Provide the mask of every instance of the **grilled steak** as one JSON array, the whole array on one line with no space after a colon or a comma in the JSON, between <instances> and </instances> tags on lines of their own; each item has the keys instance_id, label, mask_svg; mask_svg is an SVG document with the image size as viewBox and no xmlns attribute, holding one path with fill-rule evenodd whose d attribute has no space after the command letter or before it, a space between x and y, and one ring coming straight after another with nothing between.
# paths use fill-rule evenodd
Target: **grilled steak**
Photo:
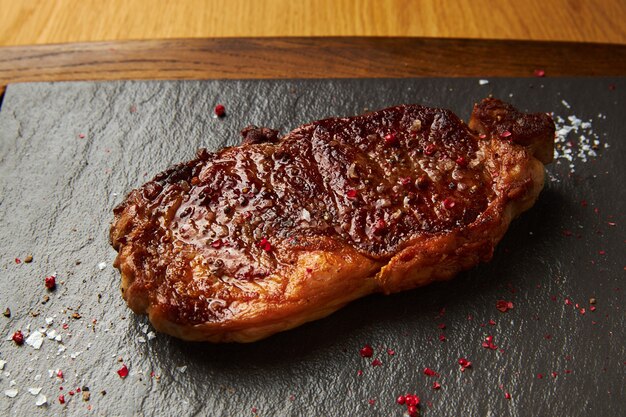
<instances>
[{"instance_id":1,"label":"grilled steak","mask_svg":"<svg viewBox=\"0 0 626 417\"><path fill-rule=\"evenodd\" d=\"M121 271L123 297L135 313L146 313L157 330L188 340L251 342L332 313L354 299L375 292L392 293L443 280L492 257L493 251L513 218L533 205L543 185L544 165L552 160L555 127L548 114L525 114L496 99L488 98L475 106L469 127L450 111L413 105L398 106L356 117L326 119L301 126L280 139L275 130L250 126L242 131L243 144L213 153L202 149L194 160L170 168L133 192L114 210L115 219L110 232L111 244L119 252L114 265Z\"/></svg>"}]
</instances>

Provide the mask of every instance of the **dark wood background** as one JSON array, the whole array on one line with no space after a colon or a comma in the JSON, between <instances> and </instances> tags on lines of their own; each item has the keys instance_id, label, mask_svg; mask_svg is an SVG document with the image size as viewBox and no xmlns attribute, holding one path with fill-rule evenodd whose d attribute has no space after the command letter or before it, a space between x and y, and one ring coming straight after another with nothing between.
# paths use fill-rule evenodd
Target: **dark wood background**
<instances>
[{"instance_id":1,"label":"dark wood background","mask_svg":"<svg viewBox=\"0 0 626 417\"><path fill-rule=\"evenodd\" d=\"M549 42L420 38L346 38L235 38L129 41L9 47L0 48L0 95L9 83L40 81L156 79L243 79L266 78L398 78L427 76L448 77L477 76L519 77L532 76L535 69L544 69L546 76L613 76L626 75L626 45L561 42Z\"/></svg>"}]
</instances>

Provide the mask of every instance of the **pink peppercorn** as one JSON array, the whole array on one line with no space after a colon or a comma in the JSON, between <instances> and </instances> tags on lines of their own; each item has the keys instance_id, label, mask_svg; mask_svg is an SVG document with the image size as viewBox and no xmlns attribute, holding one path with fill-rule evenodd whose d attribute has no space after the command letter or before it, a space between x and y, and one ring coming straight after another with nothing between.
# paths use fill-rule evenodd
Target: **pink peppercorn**
<instances>
[{"instance_id":1,"label":"pink peppercorn","mask_svg":"<svg viewBox=\"0 0 626 417\"><path fill-rule=\"evenodd\" d=\"M424 152L425 155L429 156L433 155L436 151L436 147L434 144L430 144L425 147Z\"/></svg>"},{"instance_id":2,"label":"pink peppercorn","mask_svg":"<svg viewBox=\"0 0 626 417\"><path fill-rule=\"evenodd\" d=\"M442 203L445 209L449 210L453 208L456 204L454 200L453 199L448 197L449 198L445 198Z\"/></svg>"},{"instance_id":3,"label":"pink peppercorn","mask_svg":"<svg viewBox=\"0 0 626 417\"><path fill-rule=\"evenodd\" d=\"M513 304L511 301L499 300L498 300L496 304L496 308L500 311L504 313L513 308Z\"/></svg>"},{"instance_id":4,"label":"pink peppercorn","mask_svg":"<svg viewBox=\"0 0 626 417\"><path fill-rule=\"evenodd\" d=\"M122 379L127 377L129 373L129 371L126 365L124 364L117 372L118 374Z\"/></svg>"},{"instance_id":5,"label":"pink peppercorn","mask_svg":"<svg viewBox=\"0 0 626 417\"><path fill-rule=\"evenodd\" d=\"M17 345L23 345L24 341L24 336L20 329L12 335L12 339L15 343Z\"/></svg>"},{"instance_id":6,"label":"pink peppercorn","mask_svg":"<svg viewBox=\"0 0 626 417\"><path fill-rule=\"evenodd\" d=\"M365 358L365 357L368 358L372 356L373 354L373 349L370 345L366 344L360 350L360 355Z\"/></svg>"},{"instance_id":7,"label":"pink peppercorn","mask_svg":"<svg viewBox=\"0 0 626 417\"><path fill-rule=\"evenodd\" d=\"M429 368L424 368L424 371L423 371L426 376L435 376L436 374L437 373L433 370Z\"/></svg>"},{"instance_id":8,"label":"pink peppercorn","mask_svg":"<svg viewBox=\"0 0 626 417\"><path fill-rule=\"evenodd\" d=\"M273 249L272 248L271 244L266 237L263 237L259 243L259 247L263 250L267 252L269 252Z\"/></svg>"},{"instance_id":9,"label":"pink peppercorn","mask_svg":"<svg viewBox=\"0 0 626 417\"><path fill-rule=\"evenodd\" d=\"M387 224L384 219L379 219L376 223L373 229L373 233L377 235L379 235L384 234L387 230Z\"/></svg>"},{"instance_id":10,"label":"pink peppercorn","mask_svg":"<svg viewBox=\"0 0 626 417\"><path fill-rule=\"evenodd\" d=\"M384 136L385 144L390 146L398 144L397 143L397 139L395 134L394 133L390 133Z\"/></svg>"},{"instance_id":11,"label":"pink peppercorn","mask_svg":"<svg viewBox=\"0 0 626 417\"><path fill-rule=\"evenodd\" d=\"M214 112L217 117L223 117L225 114L225 106L221 104L217 104L214 109Z\"/></svg>"},{"instance_id":12,"label":"pink peppercorn","mask_svg":"<svg viewBox=\"0 0 626 417\"><path fill-rule=\"evenodd\" d=\"M45 278L45 287L50 290L53 290L56 286L56 281L55 276L49 276Z\"/></svg>"}]
</instances>

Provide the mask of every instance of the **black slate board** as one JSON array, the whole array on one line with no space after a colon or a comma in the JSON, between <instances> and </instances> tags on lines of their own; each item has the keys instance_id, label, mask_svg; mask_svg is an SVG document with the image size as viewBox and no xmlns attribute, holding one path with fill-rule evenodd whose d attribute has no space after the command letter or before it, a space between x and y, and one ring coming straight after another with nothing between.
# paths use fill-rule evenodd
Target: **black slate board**
<instances>
[{"instance_id":1,"label":"black slate board","mask_svg":"<svg viewBox=\"0 0 626 417\"><path fill-rule=\"evenodd\" d=\"M11 318L0 317L0 326L7 340L16 329L47 327L62 334L62 342L46 339L39 350L5 340L0 343L0 359L7 362L0 374L0 415L147 415L274 416L402 416L406 409L394 403L397 396L410 391L421 396L423 416L622 416L626 397L626 322L624 312L624 255L626 79L492 79L484 86L475 79L340 80L74 83L9 85L0 115L0 309L11 308ZM522 108L591 120L593 124L568 138L597 135L601 149L585 163L575 156L573 175L566 161L549 166L549 179L537 205L513 224L491 262L447 282L392 296L375 295L355 302L330 317L250 345L216 345L187 343L162 335L144 343L147 320L132 314L120 298L118 273L110 266L115 254L107 242L111 210L131 190L171 164L191 158L198 147L217 148L238 143L238 130L248 124L267 125L285 132L303 122L409 102L450 108L466 119L474 102L491 93ZM43 279L56 271L59 284L45 305ZM28 387L41 387L49 402L38 409ZM211 117L214 104L225 103L229 115L222 120ZM505 314L496 310L497 299L511 300L515 307ZM367 342L375 348L374 358L362 359L358 350ZM86 402L68 390L88 386L92 397ZM486 335L493 335L500 352L480 346ZM124 381L117 374L120 357L131 371ZM457 362L461 356L473 361L472 368L462 373ZM23 258L32 253L34 262L17 264L13 258ZM64 382L48 373L57 368L63 370ZM437 377L423 375L424 367L435 369ZM596 311L590 312L589 298L597 298ZM4 391L18 388L17 397L9 398ZM61 406L56 398L62 392L68 402ZM373 368L372 359L379 358L383 365ZM437 392L431 388L435 380L442 385ZM82 319L70 318L78 310Z\"/></svg>"}]
</instances>

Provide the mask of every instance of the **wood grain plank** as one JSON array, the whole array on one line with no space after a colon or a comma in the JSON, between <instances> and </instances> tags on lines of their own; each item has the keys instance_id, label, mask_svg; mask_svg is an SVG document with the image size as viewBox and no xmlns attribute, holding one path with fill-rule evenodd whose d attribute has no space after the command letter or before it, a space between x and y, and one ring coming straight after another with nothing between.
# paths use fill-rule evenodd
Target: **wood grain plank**
<instances>
[{"instance_id":1,"label":"wood grain plank","mask_svg":"<svg viewBox=\"0 0 626 417\"><path fill-rule=\"evenodd\" d=\"M458 1L450 0L387 0L373 1L351 0L192 0L176 1L154 0L59 0L51 1L29 0L0 0L0 45L18 45L97 41L220 37L349 36L398 36L456 38L511 39L626 43L626 2L622 0L599 0L595 1L575 0L503 0L499 1L487 0Z\"/></svg>"},{"instance_id":2,"label":"wood grain plank","mask_svg":"<svg viewBox=\"0 0 626 417\"><path fill-rule=\"evenodd\" d=\"M525 41L489 41L416 38L220 38L176 40L108 42L0 48L0 88L14 82L43 81L149 79L205 79L286 78L413 77L432 76L449 77L472 76L532 76L535 69L544 69L547 76L585 76L602 75L613 76L626 75L626 45L535 42Z\"/></svg>"}]
</instances>

